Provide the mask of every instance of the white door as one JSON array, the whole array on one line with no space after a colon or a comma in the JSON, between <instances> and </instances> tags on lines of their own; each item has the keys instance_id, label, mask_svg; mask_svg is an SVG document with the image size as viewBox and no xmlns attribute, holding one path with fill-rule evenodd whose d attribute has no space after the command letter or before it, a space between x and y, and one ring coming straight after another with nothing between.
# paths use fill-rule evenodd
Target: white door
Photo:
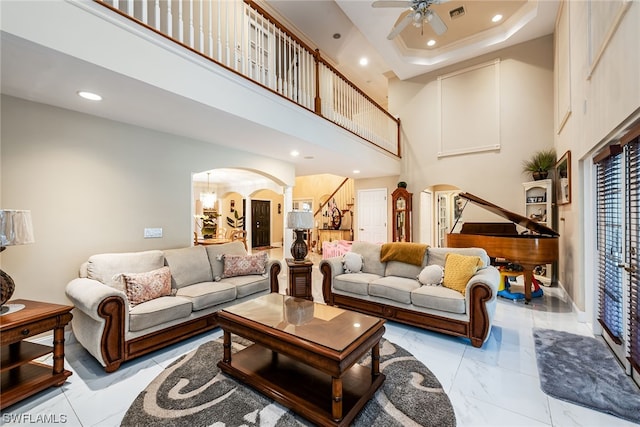
<instances>
[{"instance_id":1,"label":"white door","mask_svg":"<svg viewBox=\"0 0 640 427\"><path fill-rule=\"evenodd\" d=\"M357 190L357 217L358 221L357 240L378 243L387 241L387 190L384 188L380 189Z\"/></svg>"},{"instance_id":2,"label":"white door","mask_svg":"<svg viewBox=\"0 0 640 427\"><path fill-rule=\"evenodd\" d=\"M434 216L433 205L433 192L424 190L420 194L420 215L419 219L420 233L420 238L419 242L425 244L432 246L434 245L433 240L433 220Z\"/></svg>"}]
</instances>

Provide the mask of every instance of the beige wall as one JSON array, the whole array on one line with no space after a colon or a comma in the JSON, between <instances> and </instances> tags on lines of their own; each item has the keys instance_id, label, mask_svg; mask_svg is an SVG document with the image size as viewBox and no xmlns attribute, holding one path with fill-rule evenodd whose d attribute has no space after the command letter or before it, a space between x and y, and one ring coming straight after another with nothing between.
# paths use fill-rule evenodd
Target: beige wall
<instances>
[{"instance_id":1,"label":"beige wall","mask_svg":"<svg viewBox=\"0 0 640 427\"><path fill-rule=\"evenodd\" d=\"M12 276L18 286L13 298L27 298L62 303L67 302L64 289L68 281L77 276L80 264L92 254L178 247L191 245L194 209L191 173L218 167L234 167L253 169L259 163L261 171L278 179L282 185L293 185L295 170L291 164L260 157L249 153L188 139L14 98L2 95L1 164L1 208L31 209L35 235L35 244L11 247L3 252L0 258L2 269ZM164 236L159 239L143 239L144 227L162 227Z\"/></svg>"}]
</instances>

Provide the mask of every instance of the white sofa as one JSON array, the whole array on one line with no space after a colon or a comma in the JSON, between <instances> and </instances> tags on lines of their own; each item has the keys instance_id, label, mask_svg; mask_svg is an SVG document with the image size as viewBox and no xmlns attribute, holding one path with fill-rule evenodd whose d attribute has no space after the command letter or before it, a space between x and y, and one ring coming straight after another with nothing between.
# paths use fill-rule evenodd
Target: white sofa
<instances>
[{"instance_id":1,"label":"white sofa","mask_svg":"<svg viewBox=\"0 0 640 427\"><path fill-rule=\"evenodd\" d=\"M381 261L381 244L354 242L350 251L361 255L363 260L362 270L358 273L346 273L341 256L321 261L320 268L323 275L323 295L326 303L411 325L444 333L468 338L474 347L481 347L489 336L495 309L498 286L500 278L499 271L490 264L490 260L485 250L480 248L427 248L419 265L391 260ZM428 286L419 282L418 277L424 267L435 264L445 267L445 260L448 253L479 257L482 265L466 284L465 293L443 286Z\"/></svg>"},{"instance_id":2,"label":"white sofa","mask_svg":"<svg viewBox=\"0 0 640 427\"><path fill-rule=\"evenodd\" d=\"M196 246L162 251L156 250L128 253L103 254L93 255L81 266L80 277L73 280L66 286L66 295L74 304L72 327L74 336L98 361L108 373L117 370L121 363L200 333L218 327L216 313L223 308L271 292L278 292L278 275L281 269L280 261L268 259L265 251L249 256L242 242L238 241L220 245ZM138 299L134 282L127 279L145 276L159 271L164 273L164 286L163 295L132 305L129 297ZM171 275L170 294L166 295L166 270L167 266ZM238 265L250 268L231 268ZM264 271L255 271L263 267Z\"/></svg>"}]
</instances>

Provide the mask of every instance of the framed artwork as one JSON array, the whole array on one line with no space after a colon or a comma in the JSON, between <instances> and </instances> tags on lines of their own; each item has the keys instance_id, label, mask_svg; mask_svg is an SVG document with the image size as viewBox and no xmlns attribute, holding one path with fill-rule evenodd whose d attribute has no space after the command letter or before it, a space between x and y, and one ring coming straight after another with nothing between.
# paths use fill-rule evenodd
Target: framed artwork
<instances>
[{"instance_id":1,"label":"framed artwork","mask_svg":"<svg viewBox=\"0 0 640 427\"><path fill-rule=\"evenodd\" d=\"M571 203L571 154L568 150L557 162L555 166L556 190L556 202L558 205L562 205Z\"/></svg>"}]
</instances>

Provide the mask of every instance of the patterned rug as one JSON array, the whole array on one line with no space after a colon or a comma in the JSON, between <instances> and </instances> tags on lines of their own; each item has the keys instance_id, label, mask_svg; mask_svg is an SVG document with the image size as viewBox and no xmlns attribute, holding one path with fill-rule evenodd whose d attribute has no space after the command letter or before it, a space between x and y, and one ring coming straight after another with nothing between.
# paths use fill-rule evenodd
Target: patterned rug
<instances>
[{"instance_id":1,"label":"patterned rug","mask_svg":"<svg viewBox=\"0 0 640 427\"><path fill-rule=\"evenodd\" d=\"M127 412L122 422L123 426L263 426L287 427L292 426L311 426L312 424L275 402L221 372L216 365L223 353L221 338L202 345L174 362L148 386L135 400ZM381 371L387 376L384 383L355 419L352 425L365 427L399 426L433 426L444 427L456 425L455 415L450 400L431 371L404 349L383 339L381 343ZM251 342L233 336L233 352L239 351ZM370 366L370 356L366 356L357 363Z\"/></svg>"},{"instance_id":2,"label":"patterned rug","mask_svg":"<svg viewBox=\"0 0 640 427\"><path fill-rule=\"evenodd\" d=\"M640 390L622 368L604 342L596 338L547 329L534 328L533 332L539 376L542 390L549 395L562 400L616 416L640 424Z\"/></svg>"},{"instance_id":3,"label":"patterned rug","mask_svg":"<svg viewBox=\"0 0 640 427\"><path fill-rule=\"evenodd\" d=\"M259 251L273 249L277 247L273 246L260 246L258 247L251 247L252 251Z\"/></svg>"}]
</instances>

